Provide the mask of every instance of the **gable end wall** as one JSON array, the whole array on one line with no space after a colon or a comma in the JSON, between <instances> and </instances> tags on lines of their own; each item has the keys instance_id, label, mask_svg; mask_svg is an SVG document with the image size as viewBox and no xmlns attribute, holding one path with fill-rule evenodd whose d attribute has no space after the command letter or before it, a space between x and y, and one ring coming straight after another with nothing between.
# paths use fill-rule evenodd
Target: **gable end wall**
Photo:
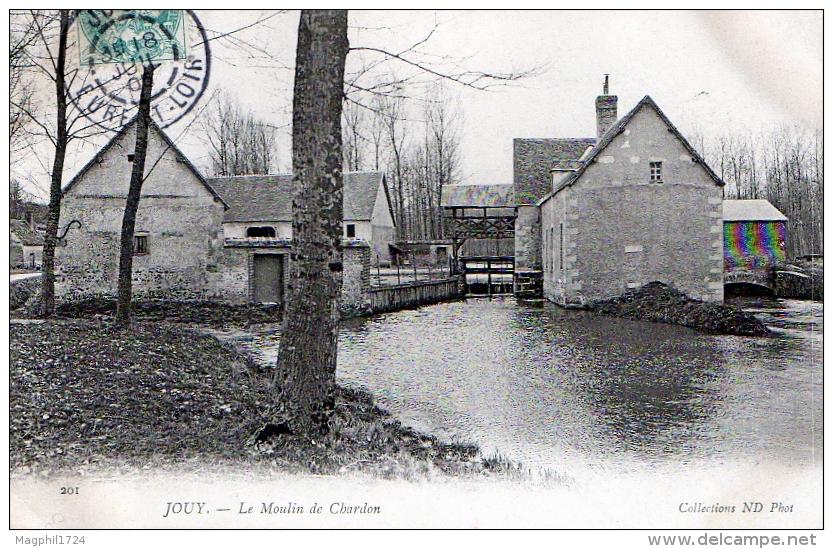
<instances>
[{"instance_id":1,"label":"gable end wall","mask_svg":"<svg viewBox=\"0 0 833 549\"><path fill-rule=\"evenodd\" d=\"M133 293L137 296L183 299L204 298L218 272L223 240L222 227L224 207L201 182L198 176L169 149L157 133L151 132L147 168L149 173L143 187L134 231L148 237L149 253L133 257ZM125 155L133 149L133 132L127 132L90 167L66 194L62 203L61 219L63 225L75 219L81 223L81 228L72 228L67 235L67 245L56 249L56 294L68 300L98 295L115 295L121 229L132 164Z\"/></svg>"},{"instance_id":2,"label":"gable end wall","mask_svg":"<svg viewBox=\"0 0 833 549\"><path fill-rule=\"evenodd\" d=\"M562 190L542 205L542 229L545 251L544 293L547 298L563 305L583 306L592 301L609 298L652 281L659 281L675 287L693 298L709 301L723 301L723 257L722 190L668 129L652 109L643 109L632 118L624 132L615 137L573 185ZM557 241L561 223L564 227L565 267L563 273L551 265L560 255ZM651 183L649 164L653 161L662 161L663 183Z\"/></svg>"}]
</instances>

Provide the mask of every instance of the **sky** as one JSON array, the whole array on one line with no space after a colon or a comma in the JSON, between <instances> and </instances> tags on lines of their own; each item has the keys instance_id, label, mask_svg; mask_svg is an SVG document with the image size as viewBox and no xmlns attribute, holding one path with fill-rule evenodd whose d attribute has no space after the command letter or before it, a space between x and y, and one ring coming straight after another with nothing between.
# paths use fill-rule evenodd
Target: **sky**
<instances>
[{"instance_id":1,"label":"sky","mask_svg":"<svg viewBox=\"0 0 833 549\"><path fill-rule=\"evenodd\" d=\"M700 133L708 138L737 133L765 134L784 124L801 124L810 128L822 127L823 21L821 11L463 11L421 12L350 11L350 45L401 51L432 33L414 58L441 72L452 73L462 69L489 72L518 72L535 68L539 75L486 92L446 82L445 93L454 98L463 118L461 138L461 181L467 183L510 183L512 179L512 138L591 137L595 135L594 98L601 93L605 74L610 74L610 93L618 96L619 116L626 114L644 95L650 95L687 138ZM289 171L291 159L291 97L298 12L196 10L196 14L212 38L267 18L264 22L212 41L212 67L207 91L192 113L199 112L212 92L222 89L231 92L245 106L279 129L278 171ZM188 116L166 131L200 169L209 166L196 124ZM107 139L102 138L72 149L65 174L67 182ZM15 165L12 176L46 186L48 161ZM348 55L348 73L376 60L371 53L354 51ZM409 68L396 61L387 61L376 72L407 74ZM409 93L418 100L424 89L416 85Z\"/></svg>"}]
</instances>

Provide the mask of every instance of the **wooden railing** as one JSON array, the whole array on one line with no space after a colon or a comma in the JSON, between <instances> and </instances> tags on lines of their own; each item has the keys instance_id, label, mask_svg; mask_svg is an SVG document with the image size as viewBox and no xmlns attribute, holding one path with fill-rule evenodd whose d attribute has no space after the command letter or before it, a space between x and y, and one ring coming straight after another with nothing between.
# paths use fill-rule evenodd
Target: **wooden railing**
<instances>
[{"instance_id":1,"label":"wooden railing","mask_svg":"<svg viewBox=\"0 0 833 549\"><path fill-rule=\"evenodd\" d=\"M457 299L463 297L463 289L458 277L452 277L445 280L404 284L391 287L373 288L369 290L371 314L394 311Z\"/></svg>"}]
</instances>

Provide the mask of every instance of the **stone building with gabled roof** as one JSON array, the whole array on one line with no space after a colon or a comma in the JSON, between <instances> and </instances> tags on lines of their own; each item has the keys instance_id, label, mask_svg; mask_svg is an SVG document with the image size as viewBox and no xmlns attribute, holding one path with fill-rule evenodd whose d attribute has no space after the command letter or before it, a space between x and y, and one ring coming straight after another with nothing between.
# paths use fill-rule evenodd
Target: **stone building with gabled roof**
<instances>
[{"instance_id":1,"label":"stone building with gabled roof","mask_svg":"<svg viewBox=\"0 0 833 549\"><path fill-rule=\"evenodd\" d=\"M257 302L283 305L291 247L291 179L288 175L206 179L153 121L150 126L145 176L135 226L133 269L133 293L137 298L186 299L214 299L235 303ZM56 253L56 294L66 300L116 295L121 227L132 168L136 124L134 119L113 137L65 187L61 214L62 224L72 226ZM369 305L369 269L373 256L369 243L375 242L383 254L393 236L394 224L383 173L345 173L344 207L345 226L342 304L348 311L365 311Z\"/></svg>"},{"instance_id":2,"label":"stone building with gabled roof","mask_svg":"<svg viewBox=\"0 0 833 549\"><path fill-rule=\"evenodd\" d=\"M659 281L675 287L693 298L708 301L723 301L723 183L649 96L645 96L633 109L620 119L616 117L616 97L605 94L597 99L597 142L591 150L585 152L575 169L566 171L553 164L551 190L536 203L540 211L541 270L545 297L562 305L582 306L594 301L609 298L652 281Z\"/></svg>"},{"instance_id":3,"label":"stone building with gabled roof","mask_svg":"<svg viewBox=\"0 0 833 549\"><path fill-rule=\"evenodd\" d=\"M292 174L274 174L209 178L209 182L230 206L224 217L223 224L225 239L261 238L292 239ZM395 222L385 175L381 172L345 172L343 182L343 198L344 238L360 239L368 242L376 259L390 260L389 244L394 240Z\"/></svg>"},{"instance_id":4,"label":"stone building with gabled roof","mask_svg":"<svg viewBox=\"0 0 833 549\"><path fill-rule=\"evenodd\" d=\"M192 299L213 296L223 284L219 266L223 250L222 220L227 204L156 123L150 122L145 178L135 224L133 269L133 292L138 296ZM64 189L61 210L62 225L77 219L81 227L69 230L65 238L66 245L56 249L56 294L68 298L116 294L121 230L135 147L136 121L135 117L117 133L78 173Z\"/></svg>"},{"instance_id":5,"label":"stone building with gabled roof","mask_svg":"<svg viewBox=\"0 0 833 549\"><path fill-rule=\"evenodd\" d=\"M36 268L41 266L43 249L43 234L35 228L29 217L29 220L10 219L10 266L15 267L19 267Z\"/></svg>"}]
</instances>

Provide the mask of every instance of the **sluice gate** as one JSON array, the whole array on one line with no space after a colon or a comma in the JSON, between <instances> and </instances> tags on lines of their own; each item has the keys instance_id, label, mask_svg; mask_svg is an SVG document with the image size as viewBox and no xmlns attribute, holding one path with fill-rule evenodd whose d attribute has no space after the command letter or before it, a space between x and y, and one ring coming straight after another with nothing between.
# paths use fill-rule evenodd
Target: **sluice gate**
<instances>
[{"instance_id":1,"label":"sluice gate","mask_svg":"<svg viewBox=\"0 0 833 549\"><path fill-rule=\"evenodd\" d=\"M459 258L461 271L465 285L466 295L501 295L513 293L514 279L514 256L473 256Z\"/></svg>"}]
</instances>

